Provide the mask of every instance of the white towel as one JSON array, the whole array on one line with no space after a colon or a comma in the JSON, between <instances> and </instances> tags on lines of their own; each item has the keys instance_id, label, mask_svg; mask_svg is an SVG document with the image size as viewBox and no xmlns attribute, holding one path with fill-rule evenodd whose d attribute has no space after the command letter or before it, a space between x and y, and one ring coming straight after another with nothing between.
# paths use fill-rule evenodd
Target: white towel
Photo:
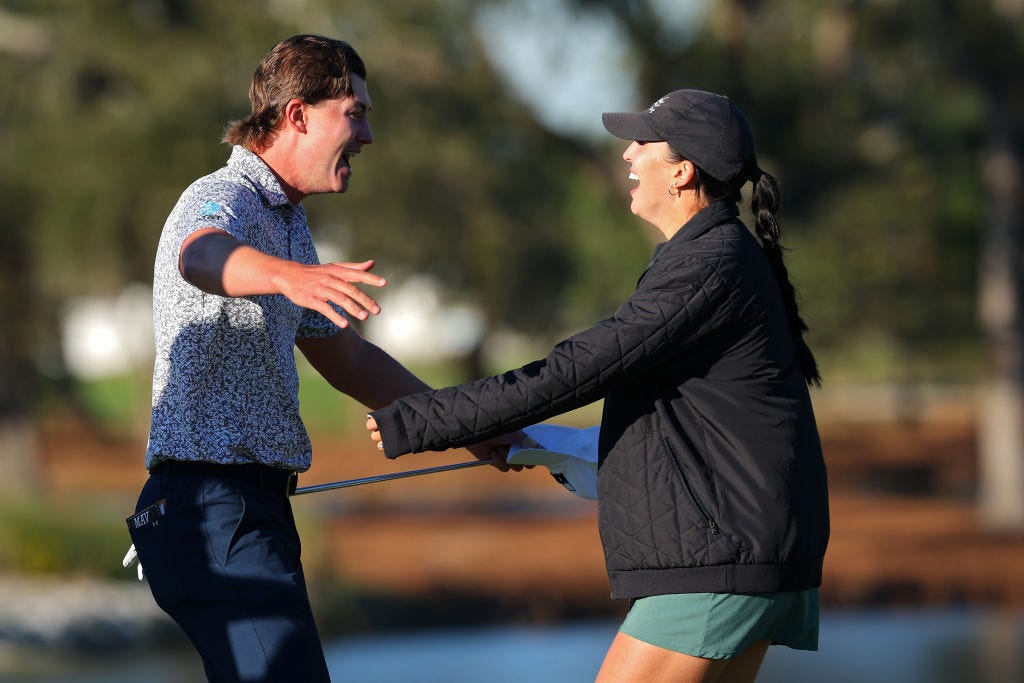
<instances>
[{"instance_id":1,"label":"white towel","mask_svg":"<svg viewBox=\"0 0 1024 683\"><path fill-rule=\"evenodd\" d=\"M548 468L554 478L568 490L580 497L593 500L597 500L597 474L599 425L583 429L549 424L538 424L522 429L535 443L527 442L521 445L512 445L506 461L511 464L542 465Z\"/></svg>"}]
</instances>

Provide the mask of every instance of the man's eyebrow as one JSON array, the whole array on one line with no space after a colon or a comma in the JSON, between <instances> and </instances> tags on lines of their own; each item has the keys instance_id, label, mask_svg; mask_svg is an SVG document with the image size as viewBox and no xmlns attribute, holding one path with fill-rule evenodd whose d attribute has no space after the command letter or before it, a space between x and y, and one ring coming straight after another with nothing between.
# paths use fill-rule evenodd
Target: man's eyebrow
<instances>
[{"instance_id":1,"label":"man's eyebrow","mask_svg":"<svg viewBox=\"0 0 1024 683\"><path fill-rule=\"evenodd\" d=\"M350 109L354 111L359 111L363 112L371 110L371 106L365 102L360 100L356 100L350 105Z\"/></svg>"}]
</instances>

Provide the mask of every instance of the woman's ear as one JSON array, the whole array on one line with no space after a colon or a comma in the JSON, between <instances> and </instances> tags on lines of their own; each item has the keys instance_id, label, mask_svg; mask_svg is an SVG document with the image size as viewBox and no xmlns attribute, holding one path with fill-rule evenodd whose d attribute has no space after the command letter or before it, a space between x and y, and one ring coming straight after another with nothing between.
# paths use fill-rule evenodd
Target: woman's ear
<instances>
[{"instance_id":1,"label":"woman's ear","mask_svg":"<svg viewBox=\"0 0 1024 683\"><path fill-rule=\"evenodd\" d=\"M681 189L690 186L696 180L696 169L689 160L685 159L676 165L676 171L672 175L672 185Z\"/></svg>"},{"instance_id":2,"label":"woman's ear","mask_svg":"<svg viewBox=\"0 0 1024 683\"><path fill-rule=\"evenodd\" d=\"M695 166L688 160L684 159L678 163L677 169L675 173L675 180L679 187L687 187L696 179L696 173Z\"/></svg>"}]
</instances>

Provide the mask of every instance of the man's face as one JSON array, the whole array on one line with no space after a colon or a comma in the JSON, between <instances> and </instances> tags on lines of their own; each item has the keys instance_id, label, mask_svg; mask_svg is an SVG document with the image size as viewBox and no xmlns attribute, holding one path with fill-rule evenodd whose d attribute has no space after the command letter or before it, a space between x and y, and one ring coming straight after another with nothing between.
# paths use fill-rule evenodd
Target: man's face
<instances>
[{"instance_id":1,"label":"man's face","mask_svg":"<svg viewBox=\"0 0 1024 683\"><path fill-rule=\"evenodd\" d=\"M302 152L304 187L300 188L304 194L346 192L349 180L353 172L351 161L364 145L371 143L373 139L368 120L371 103L365 80L353 74L352 79L353 96L323 101L306 107L306 122L308 135L304 141Z\"/></svg>"}]
</instances>

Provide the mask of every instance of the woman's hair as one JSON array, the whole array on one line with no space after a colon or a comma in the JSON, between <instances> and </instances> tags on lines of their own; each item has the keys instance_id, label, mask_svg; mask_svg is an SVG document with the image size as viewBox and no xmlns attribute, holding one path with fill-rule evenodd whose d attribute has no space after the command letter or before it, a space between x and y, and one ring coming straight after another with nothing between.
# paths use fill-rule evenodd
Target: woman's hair
<instances>
[{"instance_id":1,"label":"woman's hair","mask_svg":"<svg viewBox=\"0 0 1024 683\"><path fill-rule=\"evenodd\" d=\"M230 122L221 141L233 145L237 144L258 153L269 147L277 134L287 103L295 97L312 106L322 101L353 95L351 74L366 78L365 64L353 48L343 41L310 34L292 36L277 44L257 67L253 75L249 91L251 114L246 118Z\"/></svg>"},{"instance_id":2,"label":"woman's hair","mask_svg":"<svg viewBox=\"0 0 1024 683\"><path fill-rule=\"evenodd\" d=\"M797 357L803 375L809 385L821 386L821 378L817 363L803 336L808 327L799 314L796 292L790 280L784 261L780 227L776 217L781 204L781 194L777 180L759 168L753 158L746 169L731 186L718 180L695 165L697 190L708 202L723 201L739 204L741 197L740 189L748 178L753 186L751 208L755 218L755 231L770 265L781 294L787 315L790 330L796 345ZM682 161L683 157L670 148L669 161L675 163Z\"/></svg>"}]
</instances>

